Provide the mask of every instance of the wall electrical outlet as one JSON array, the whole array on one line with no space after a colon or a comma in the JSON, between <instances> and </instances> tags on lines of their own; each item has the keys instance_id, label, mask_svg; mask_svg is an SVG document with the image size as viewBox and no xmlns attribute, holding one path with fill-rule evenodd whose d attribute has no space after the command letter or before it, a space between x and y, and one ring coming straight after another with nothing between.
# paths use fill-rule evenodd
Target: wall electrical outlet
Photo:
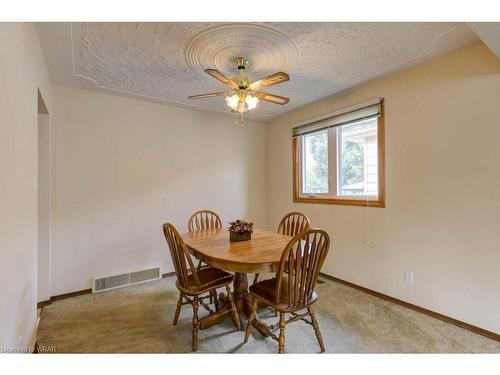
<instances>
[{"instance_id":1,"label":"wall electrical outlet","mask_svg":"<svg viewBox=\"0 0 500 375\"><path fill-rule=\"evenodd\" d=\"M405 271L404 275L405 283L413 285L414 283L414 273L411 271Z\"/></svg>"}]
</instances>

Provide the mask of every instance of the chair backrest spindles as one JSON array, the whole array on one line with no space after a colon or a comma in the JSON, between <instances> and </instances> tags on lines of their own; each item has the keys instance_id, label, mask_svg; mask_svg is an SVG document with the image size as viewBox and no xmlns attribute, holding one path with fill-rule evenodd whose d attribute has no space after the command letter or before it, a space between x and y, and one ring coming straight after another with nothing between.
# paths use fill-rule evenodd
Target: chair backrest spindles
<instances>
[{"instance_id":1,"label":"chair backrest spindles","mask_svg":"<svg viewBox=\"0 0 500 375\"><path fill-rule=\"evenodd\" d=\"M191 273L197 286L201 285L197 274L197 270L181 236L172 224L167 223L163 225L163 231L170 250L171 255L179 285L184 288L188 289L188 278Z\"/></svg>"},{"instance_id":2,"label":"chair backrest spindles","mask_svg":"<svg viewBox=\"0 0 500 375\"><path fill-rule=\"evenodd\" d=\"M291 237L295 237L298 234L310 228L311 226L308 217L303 214L299 212L291 212L284 216L279 224L277 232L281 234L287 235Z\"/></svg>"},{"instance_id":3,"label":"chair backrest spindles","mask_svg":"<svg viewBox=\"0 0 500 375\"><path fill-rule=\"evenodd\" d=\"M275 295L275 302L278 303L281 298L281 293L284 277L287 277L288 284L287 289L289 300L288 302L289 306L301 306L306 305L313 293L322 266L329 250L330 240L328 234L324 231L320 229L308 229L293 238L287 245L282 255L277 274L277 281Z\"/></svg>"},{"instance_id":4,"label":"chair backrest spindles","mask_svg":"<svg viewBox=\"0 0 500 375\"><path fill-rule=\"evenodd\" d=\"M201 210L192 214L188 222L188 231L192 232L201 230L218 229L222 229L222 223L220 218L216 212L209 210Z\"/></svg>"}]
</instances>

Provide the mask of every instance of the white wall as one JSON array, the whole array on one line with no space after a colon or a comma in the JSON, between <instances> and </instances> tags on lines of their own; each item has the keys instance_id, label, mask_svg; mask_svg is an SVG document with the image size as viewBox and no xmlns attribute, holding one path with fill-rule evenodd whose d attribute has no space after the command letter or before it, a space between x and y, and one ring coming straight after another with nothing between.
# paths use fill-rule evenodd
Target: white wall
<instances>
[{"instance_id":1,"label":"white wall","mask_svg":"<svg viewBox=\"0 0 500 375\"><path fill-rule=\"evenodd\" d=\"M243 129L233 125L234 119L230 116L212 114L76 89L54 87L54 114L52 118L53 172L52 295L90 288L92 276L129 270L151 265L161 265L164 272L174 271L161 228L162 223L171 222L181 231L185 231L188 218L196 209L211 208L218 212L224 222L241 217L251 219L260 227L265 226L265 128L263 124L248 122Z\"/></svg>"},{"instance_id":2,"label":"white wall","mask_svg":"<svg viewBox=\"0 0 500 375\"><path fill-rule=\"evenodd\" d=\"M40 89L49 111L51 110L51 88L33 24L9 23L0 23L0 260L0 345L11 347L31 345L36 324L37 278L37 192L34 184L37 167L37 87Z\"/></svg>"},{"instance_id":3,"label":"white wall","mask_svg":"<svg viewBox=\"0 0 500 375\"><path fill-rule=\"evenodd\" d=\"M481 43L447 56L326 99L285 115L269 124L267 130L267 226L274 230L282 215L292 210L302 211L309 216L314 226L326 228L334 241L323 271L329 274L424 307L495 332L500 332L500 146L500 61ZM291 128L297 122L374 98L385 97L386 143L386 208L374 208L292 203L292 161ZM404 284L403 274L406 269L415 273L415 285Z\"/></svg>"}]
</instances>

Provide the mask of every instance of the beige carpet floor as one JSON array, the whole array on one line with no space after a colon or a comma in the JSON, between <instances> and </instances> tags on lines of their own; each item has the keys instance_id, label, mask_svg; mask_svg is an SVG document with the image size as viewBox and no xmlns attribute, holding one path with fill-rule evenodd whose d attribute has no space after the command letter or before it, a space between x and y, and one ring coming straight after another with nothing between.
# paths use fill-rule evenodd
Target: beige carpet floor
<instances>
[{"instance_id":1,"label":"beige carpet floor","mask_svg":"<svg viewBox=\"0 0 500 375\"><path fill-rule=\"evenodd\" d=\"M56 352L89 353L176 353L191 352L191 324L192 310L189 305L183 306L178 326L173 326L172 322L178 295L173 277L103 293L85 295L54 302L42 310L37 339L39 345L56 346ZM315 305L316 313L328 352L333 353L500 353L500 343L400 306L331 281L325 281L316 288L320 298ZM277 343L270 338L264 338L255 330L247 345L241 344L245 333L236 331L230 317L224 322L199 333L198 353L277 353ZM289 324L286 331L286 353L317 353L319 349L312 327L302 322ZM270 323L276 320L268 309L264 308L258 314Z\"/></svg>"}]
</instances>

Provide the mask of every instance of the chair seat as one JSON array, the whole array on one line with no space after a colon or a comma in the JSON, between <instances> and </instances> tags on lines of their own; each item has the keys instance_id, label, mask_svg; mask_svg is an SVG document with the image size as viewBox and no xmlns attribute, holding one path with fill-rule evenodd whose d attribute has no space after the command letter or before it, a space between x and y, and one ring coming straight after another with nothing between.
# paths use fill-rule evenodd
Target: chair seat
<instances>
[{"instance_id":1,"label":"chair seat","mask_svg":"<svg viewBox=\"0 0 500 375\"><path fill-rule=\"evenodd\" d=\"M313 292L307 304L303 306L290 306L289 303L288 286L288 282L286 278L282 279L280 299L277 304L275 301L275 295L277 279L273 278L271 279L263 280L249 287L250 292L256 296L261 299L269 305L279 310L284 311L292 311L299 310L306 307L306 306L315 302L317 298L316 292Z\"/></svg>"},{"instance_id":2,"label":"chair seat","mask_svg":"<svg viewBox=\"0 0 500 375\"><path fill-rule=\"evenodd\" d=\"M234 277L233 275L219 269L210 267L206 267L200 269L197 273L200 283L199 287L196 283L192 273L188 277L188 288L193 291L206 290L224 286L232 282Z\"/></svg>"}]
</instances>

